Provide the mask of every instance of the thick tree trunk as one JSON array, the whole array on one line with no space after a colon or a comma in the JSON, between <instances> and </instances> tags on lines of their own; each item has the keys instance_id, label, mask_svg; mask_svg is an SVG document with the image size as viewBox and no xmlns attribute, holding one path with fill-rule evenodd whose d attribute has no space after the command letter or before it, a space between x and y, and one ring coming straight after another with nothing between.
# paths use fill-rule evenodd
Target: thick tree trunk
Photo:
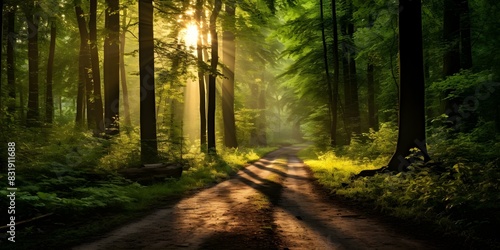
<instances>
[{"instance_id":1,"label":"thick tree trunk","mask_svg":"<svg viewBox=\"0 0 500 250\"><path fill-rule=\"evenodd\" d=\"M29 76L28 78L29 82L28 87L29 87L27 118L27 126L33 127L39 125L40 118L39 107L39 88L38 77L39 73L38 36L38 32L39 18L34 12L35 4L30 5L26 11L26 15L28 27L28 58Z\"/></svg>"},{"instance_id":2,"label":"thick tree trunk","mask_svg":"<svg viewBox=\"0 0 500 250\"><path fill-rule=\"evenodd\" d=\"M204 0L196 0L196 19L197 25L199 32L197 39L197 44L196 51L197 49L197 54L198 70L197 68L198 76L200 104L199 108L200 118L200 146L202 151L206 151L207 135L206 104L205 78L204 70L202 70L203 58L203 36L204 36L202 19L203 5Z\"/></svg>"},{"instance_id":3,"label":"thick tree trunk","mask_svg":"<svg viewBox=\"0 0 500 250\"><path fill-rule=\"evenodd\" d=\"M352 127L352 100L350 83L349 62L349 54L350 46L346 40L346 37L348 37L346 20L342 20L341 25L341 31L343 39L342 44L342 69L343 73L344 107L344 124L346 132L346 143L349 144L350 142L351 134L353 130Z\"/></svg>"},{"instance_id":4,"label":"thick tree trunk","mask_svg":"<svg viewBox=\"0 0 500 250\"><path fill-rule=\"evenodd\" d=\"M140 91L141 95L140 110L140 123L141 145L141 161L144 163L155 163L158 159L158 153L156 127L155 87L154 74L154 56L153 23L153 7L152 0L139 0L139 55L140 77Z\"/></svg>"},{"instance_id":5,"label":"thick tree trunk","mask_svg":"<svg viewBox=\"0 0 500 250\"><path fill-rule=\"evenodd\" d=\"M120 80L120 33L119 10L119 0L106 0L107 6L105 13L105 24L107 33L104 45L104 87L105 91L104 95L105 99L104 106L104 117L106 133L111 134L115 134L119 133L119 102L120 96L119 92Z\"/></svg>"},{"instance_id":6,"label":"thick tree trunk","mask_svg":"<svg viewBox=\"0 0 500 250\"><path fill-rule=\"evenodd\" d=\"M15 67L15 46L16 42L15 23L15 14L16 10L13 6L7 14L7 60L6 58L7 66L6 64L7 70L7 83L8 95L10 99L7 105L7 110L10 115L14 115L15 111L16 103L15 99L16 97L16 90Z\"/></svg>"},{"instance_id":7,"label":"thick tree trunk","mask_svg":"<svg viewBox=\"0 0 500 250\"><path fill-rule=\"evenodd\" d=\"M130 111L129 102L128 90L126 73L124 57L125 51L126 33L128 29L128 26L126 22L127 13L127 9L124 9L123 12L122 27L122 31L120 35L120 56L119 60L120 68L120 76L122 92L123 103L124 111L124 124L128 127L132 126L131 125Z\"/></svg>"},{"instance_id":8,"label":"thick tree trunk","mask_svg":"<svg viewBox=\"0 0 500 250\"><path fill-rule=\"evenodd\" d=\"M50 124L53 122L54 111L53 88L53 72L54 60L56 36L56 27L55 18L52 18L51 24L50 37L50 42L48 60L47 64L46 87L45 113L46 117L46 122Z\"/></svg>"},{"instance_id":9,"label":"thick tree trunk","mask_svg":"<svg viewBox=\"0 0 500 250\"><path fill-rule=\"evenodd\" d=\"M208 148L208 152L212 154L216 154L215 120L216 106L216 77L215 73L217 69L218 61L218 38L216 28L216 23L218 15L221 9L222 4L221 0L215 0L214 8L210 17L210 30L212 47L211 50L211 68L212 72L209 77L208 90L208 124L207 122L208 142L207 146Z\"/></svg>"},{"instance_id":10,"label":"thick tree trunk","mask_svg":"<svg viewBox=\"0 0 500 250\"><path fill-rule=\"evenodd\" d=\"M406 169L411 162L404 158L410 153L410 149L418 147L426 160L430 160L426 148L425 121L425 90L423 62L422 37L421 8L421 1L405 0L400 0L399 5L399 53L400 75L400 93L399 128L397 146L396 151L389 162L388 167L391 171L402 171Z\"/></svg>"},{"instance_id":11,"label":"thick tree trunk","mask_svg":"<svg viewBox=\"0 0 500 250\"><path fill-rule=\"evenodd\" d=\"M104 132L103 111L103 105L101 91L100 69L99 60L99 56L97 44L97 0L90 0L89 25L89 30L90 50L92 70L93 87L94 113L94 135L98 135ZM92 128L91 124L88 125Z\"/></svg>"},{"instance_id":12,"label":"thick tree trunk","mask_svg":"<svg viewBox=\"0 0 500 250\"><path fill-rule=\"evenodd\" d=\"M223 74L227 77L223 79L222 88L222 109L224 128L224 143L227 148L236 148L238 147L236 135L236 130L234 108L234 99L235 77L235 55L236 51L234 34L232 30L234 28L235 8L235 4L233 0L226 3L225 9L227 16L231 19L231 23L228 28L231 29L223 31L223 62L225 66Z\"/></svg>"}]
</instances>

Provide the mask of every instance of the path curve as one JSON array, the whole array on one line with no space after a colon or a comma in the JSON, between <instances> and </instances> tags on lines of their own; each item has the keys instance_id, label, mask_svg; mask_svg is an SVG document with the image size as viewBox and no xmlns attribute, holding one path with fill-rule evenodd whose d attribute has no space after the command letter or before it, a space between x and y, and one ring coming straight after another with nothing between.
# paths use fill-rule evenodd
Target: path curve
<instances>
[{"instance_id":1,"label":"path curve","mask_svg":"<svg viewBox=\"0 0 500 250\"><path fill-rule=\"evenodd\" d=\"M157 211L142 219L114 230L96 241L78 246L72 249L225 249L380 249L435 249L430 243L412 239L377 221L352 210L337 206L322 192L315 190L313 180L303 163L295 156L301 147L284 147L269 154L263 158L241 170L232 178Z\"/></svg>"}]
</instances>

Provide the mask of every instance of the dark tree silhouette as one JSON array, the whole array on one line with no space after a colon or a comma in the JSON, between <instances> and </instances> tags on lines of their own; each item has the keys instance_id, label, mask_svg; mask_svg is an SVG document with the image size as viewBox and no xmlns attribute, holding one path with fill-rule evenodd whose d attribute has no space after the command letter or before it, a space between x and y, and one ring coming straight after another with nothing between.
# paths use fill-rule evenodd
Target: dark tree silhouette
<instances>
[{"instance_id":1,"label":"dark tree silhouette","mask_svg":"<svg viewBox=\"0 0 500 250\"><path fill-rule=\"evenodd\" d=\"M119 126L118 122L119 116L119 106L120 66L120 36L119 7L119 0L106 0L107 6L105 13L105 24L107 33L104 44L104 86L105 90L104 97L104 119L106 132L110 134L115 134L119 132Z\"/></svg>"},{"instance_id":2,"label":"dark tree silhouette","mask_svg":"<svg viewBox=\"0 0 500 250\"><path fill-rule=\"evenodd\" d=\"M199 109L200 117L200 144L202 151L206 149L207 137L206 99L205 83L205 79L204 72L202 69L203 59L203 38L204 32L202 31L203 23L202 25L203 0L196 0L196 20L199 31L197 39L197 46L196 48L197 52L198 72L198 76L200 103Z\"/></svg>"},{"instance_id":3,"label":"dark tree silhouette","mask_svg":"<svg viewBox=\"0 0 500 250\"><path fill-rule=\"evenodd\" d=\"M15 24L15 20L16 6L9 6L9 10L7 14L7 56L6 60L7 66L6 64L7 72L7 83L8 95L11 100L9 102L7 106L7 110L9 114L14 114L15 110L16 86L16 82L15 73L16 69L15 60L15 41L16 37Z\"/></svg>"},{"instance_id":4,"label":"dark tree silhouette","mask_svg":"<svg viewBox=\"0 0 500 250\"><path fill-rule=\"evenodd\" d=\"M207 145L209 153L216 154L216 144L215 129L216 95L216 74L218 62L218 39L216 27L217 18L222 6L221 0L215 0L214 8L210 17L210 25L211 43L211 68L212 72L209 77L208 88L208 106L207 133L208 141Z\"/></svg>"},{"instance_id":5,"label":"dark tree silhouette","mask_svg":"<svg viewBox=\"0 0 500 250\"><path fill-rule=\"evenodd\" d=\"M94 136L104 132L103 113L103 107L101 91L100 69L99 60L99 56L97 44L97 0L90 0L89 23L89 35L90 47L91 67L93 88L93 92L92 96L94 101L93 103L94 113L93 111L94 123L93 127L90 120L89 122L89 128L94 128Z\"/></svg>"},{"instance_id":6,"label":"dark tree silhouette","mask_svg":"<svg viewBox=\"0 0 500 250\"><path fill-rule=\"evenodd\" d=\"M402 171L411 163L404 158L410 153L410 149L417 148L423 153L425 160L430 160L426 148L425 121L425 91L423 61L422 36L421 9L421 1L407 0L400 0L399 5L399 59L400 71L399 126L397 146L396 150L389 162L388 167L391 171Z\"/></svg>"},{"instance_id":7,"label":"dark tree silhouette","mask_svg":"<svg viewBox=\"0 0 500 250\"><path fill-rule=\"evenodd\" d=\"M157 161L158 157L158 153L156 127L155 92L154 69L154 58L153 13L153 9L152 0L139 0L139 54L140 76L140 89L141 93L140 112L141 155L141 161L144 163L152 163Z\"/></svg>"},{"instance_id":8,"label":"dark tree silhouette","mask_svg":"<svg viewBox=\"0 0 500 250\"><path fill-rule=\"evenodd\" d=\"M53 19L49 22L51 23L49 52L47 66L46 84L45 107L46 122L50 124L53 122L54 108L53 93L52 88L53 90L53 74L54 60L56 40L56 27L55 18L50 18Z\"/></svg>"},{"instance_id":9,"label":"dark tree silhouette","mask_svg":"<svg viewBox=\"0 0 500 250\"><path fill-rule=\"evenodd\" d=\"M32 1L28 1L26 5L25 13L28 27L28 65L29 69L28 84L28 106L27 115L26 119L27 125L32 127L38 125L40 117L39 108L39 59L38 42L39 16L35 14L36 4Z\"/></svg>"}]
</instances>

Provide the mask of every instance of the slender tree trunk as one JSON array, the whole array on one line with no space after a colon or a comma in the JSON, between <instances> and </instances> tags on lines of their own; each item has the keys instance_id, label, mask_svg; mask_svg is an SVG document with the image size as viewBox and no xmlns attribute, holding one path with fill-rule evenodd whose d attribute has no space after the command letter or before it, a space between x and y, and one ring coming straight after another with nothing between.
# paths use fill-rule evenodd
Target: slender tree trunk
<instances>
[{"instance_id":1,"label":"slender tree trunk","mask_svg":"<svg viewBox=\"0 0 500 250\"><path fill-rule=\"evenodd\" d=\"M444 0L444 6L443 13L444 11L443 26L443 40L446 46L443 58L443 76L445 77L454 75L460 71L460 46L459 42L460 34L460 0ZM458 111L460 100L459 98L447 98L455 89L449 89L442 93L441 99L443 100L443 104L444 112L449 116L448 120L453 128L458 125L452 117L454 117Z\"/></svg>"},{"instance_id":2,"label":"slender tree trunk","mask_svg":"<svg viewBox=\"0 0 500 250\"><path fill-rule=\"evenodd\" d=\"M461 42L461 60L463 69L468 69L472 68L473 64L472 54L471 33L471 24L469 6L468 0L461 0L460 6L461 8L460 30Z\"/></svg>"},{"instance_id":3,"label":"slender tree trunk","mask_svg":"<svg viewBox=\"0 0 500 250\"><path fill-rule=\"evenodd\" d=\"M93 89L92 83L92 79L90 57L89 38L88 33L87 26L85 22L84 13L81 6L76 5L75 10L80 36L79 66L79 76L76 109L76 117L75 122L77 127L83 127L84 123L84 117L85 109L87 112L87 121L89 124L94 121L93 116L94 109L91 100L92 89Z\"/></svg>"},{"instance_id":4,"label":"slender tree trunk","mask_svg":"<svg viewBox=\"0 0 500 250\"><path fill-rule=\"evenodd\" d=\"M212 154L216 154L215 120L216 106L216 77L215 72L217 71L218 59L218 38L216 28L216 23L218 15L221 9L222 4L221 0L215 0L214 8L210 17L210 30L212 47L211 50L211 68L212 72L209 77L208 92L208 120L207 124L208 140L208 152Z\"/></svg>"},{"instance_id":5,"label":"slender tree trunk","mask_svg":"<svg viewBox=\"0 0 500 250\"><path fill-rule=\"evenodd\" d=\"M26 11L26 15L28 26L28 52L29 80L28 101L27 122L27 126L33 127L39 125L40 118L39 107L39 88L38 77L39 71L38 38L38 33L39 17L34 14L35 5L30 3Z\"/></svg>"},{"instance_id":6,"label":"slender tree trunk","mask_svg":"<svg viewBox=\"0 0 500 250\"><path fill-rule=\"evenodd\" d=\"M46 123L52 124L53 121L54 111L53 88L53 72L54 60L56 36L56 27L55 18L52 18L51 22L50 39L49 53L47 66L46 85L46 96L45 107Z\"/></svg>"},{"instance_id":7,"label":"slender tree trunk","mask_svg":"<svg viewBox=\"0 0 500 250\"><path fill-rule=\"evenodd\" d=\"M105 24L107 33L104 46L104 85L105 91L104 95L105 99L104 117L106 133L113 135L119 133L119 104L120 94L119 90L120 82L120 41L119 0L106 0L107 6L105 13Z\"/></svg>"},{"instance_id":8,"label":"slender tree trunk","mask_svg":"<svg viewBox=\"0 0 500 250\"><path fill-rule=\"evenodd\" d=\"M225 10L229 19L231 20L228 29L223 32L223 51L224 75L227 77L223 79L222 88L222 110L224 125L224 142L226 147L231 148L236 148L238 147L236 135L236 130L234 108L234 103L235 73L234 74L235 66L235 55L236 51L234 34L232 30L234 28L235 8L235 1L228 1L225 6Z\"/></svg>"},{"instance_id":9,"label":"slender tree trunk","mask_svg":"<svg viewBox=\"0 0 500 250\"><path fill-rule=\"evenodd\" d=\"M205 82L204 71L202 70L203 58L203 36L204 36L202 19L203 5L204 0L196 0L196 19L197 25L199 32L197 39L197 48L198 74L199 91L200 103L199 109L200 117L200 146L202 151L205 151L206 147L207 140L207 136L206 105L206 101Z\"/></svg>"},{"instance_id":10,"label":"slender tree trunk","mask_svg":"<svg viewBox=\"0 0 500 250\"><path fill-rule=\"evenodd\" d=\"M2 70L3 69L2 64L1 55L3 55L3 38L4 40L3 33L3 10L4 4L3 0L0 0L0 12L2 15L2 17L0 17L0 70ZM3 83L3 81L1 77L0 78L0 110L3 110L3 98L1 98ZM3 114L4 113L0 114L0 118L2 118ZM2 165L5 163L2 159Z\"/></svg>"},{"instance_id":11,"label":"slender tree trunk","mask_svg":"<svg viewBox=\"0 0 500 250\"><path fill-rule=\"evenodd\" d=\"M125 52L126 33L128 29L128 26L126 22L127 14L127 10L126 7L123 11L122 26L122 31L120 35L120 63L119 61L120 67L120 76L122 91L123 102L124 112L124 124L128 127L132 126L131 125L130 111L129 102L128 91L126 71L124 58Z\"/></svg>"},{"instance_id":12,"label":"slender tree trunk","mask_svg":"<svg viewBox=\"0 0 500 250\"><path fill-rule=\"evenodd\" d=\"M405 159L412 148L419 148L424 156L425 160L429 160L429 156L426 148L425 121L425 90L423 61L422 38L421 7L421 1L405 0L400 0L399 5L399 55L400 73L400 93L399 128L397 146L396 150L388 165L389 169L393 171L403 171L412 163Z\"/></svg>"},{"instance_id":13,"label":"slender tree trunk","mask_svg":"<svg viewBox=\"0 0 500 250\"><path fill-rule=\"evenodd\" d=\"M323 57L325 72L327 89L328 89L329 110L330 120L330 146L336 146L336 129L334 129L334 124L336 121L336 117L333 116L333 114L335 107L333 100L333 91L332 82L329 69L328 60L328 54L326 38L325 32L324 17L324 13L323 0L320 0L320 8L321 30L322 39L323 53Z\"/></svg>"},{"instance_id":14,"label":"slender tree trunk","mask_svg":"<svg viewBox=\"0 0 500 250\"><path fill-rule=\"evenodd\" d=\"M344 124L346 132L346 143L348 144L350 143L351 133L353 132L352 123L352 102L350 78L349 65L349 60L350 50L352 49L348 39L348 25L349 23L348 18L345 14L341 19L340 24L341 32L343 40L341 45L342 47L342 67L344 98ZM343 1L344 5L347 5L347 1Z\"/></svg>"},{"instance_id":15,"label":"slender tree trunk","mask_svg":"<svg viewBox=\"0 0 500 250\"><path fill-rule=\"evenodd\" d=\"M141 157L141 161L144 163L155 163L158 159L158 152L156 128L155 92L154 69L154 58L153 13L153 7L152 0L139 0L139 55L140 77L140 90L141 94L140 111Z\"/></svg>"},{"instance_id":16,"label":"slender tree trunk","mask_svg":"<svg viewBox=\"0 0 500 250\"><path fill-rule=\"evenodd\" d=\"M374 70L374 66L372 63L368 63L367 68L367 81L368 103L368 127L371 128L376 131L378 130L378 125L376 116L377 116L376 112L375 101L375 89Z\"/></svg>"},{"instance_id":17,"label":"slender tree trunk","mask_svg":"<svg viewBox=\"0 0 500 250\"><path fill-rule=\"evenodd\" d=\"M336 4L335 0L331 0L332 21L333 31L333 44L332 48L333 56L333 66L334 74L333 72L332 92L332 96L331 115L333 119L331 126L331 131L335 131L337 130L338 122L338 114L339 82L340 76L339 53L338 28L337 21ZM335 133L335 139L332 145L338 145L337 139L336 132Z\"/></svg>"},{"instance_id":18,"label":"slender tree trunk","mask_svg":"<svg viewBox=\"0 0 500 250\"><path fill-rule=\"evenodd\" d=\"M16 8L12 7L9 11L7 15L7 60L6 58L7 66L7 81L8 95L10 99L7 105L7 110L10 115L15 115L16 97L16 90L15 67L15 46L16 42L15 23L15 16Z\"/></svg>"},{"instance_id":19,"label":"slender tree trunk","mask_svg":"<svg viewBox=\"0 0 500 250\"><path fill-rule=\"evenodd\" d=\"M350 107L351 118L351 122L352 132L357 135L361 135L361 127L359 105L358 88L357 77L356 60L355 62L356 53L353 36L354 34L354 25L352 22L352 3L350 1L348 11L348 19L347 30L349 41L349 47L348 51L349 55L349 76L351 108Z\"/></svg>"},{"instance_id":20,"label":"slender tree trunk","mask_svg":"<svg viewBox=\"0 0 500 250\"><path fill-rule=\"evenodd\" d=\"M94 112L94 135L98 135L104 132L103 113L103 105L101 91L100 68L99 61L99 57L97 43L97 0L90 0L89 25L89 32L90 48L92 71L93 86Z\"/></svg>"}]
</instances>

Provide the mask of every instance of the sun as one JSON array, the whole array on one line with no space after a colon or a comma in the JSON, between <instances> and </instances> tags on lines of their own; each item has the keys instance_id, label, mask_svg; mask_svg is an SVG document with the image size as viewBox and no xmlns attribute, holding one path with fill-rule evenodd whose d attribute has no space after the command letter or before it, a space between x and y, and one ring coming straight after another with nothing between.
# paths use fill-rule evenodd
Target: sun
<instances>
[{"instance_id":1,"label":"sun","mask_svg":"<svg viewBox=\"0 0 500 250\"><path fill-rule=\"evenodd\" d=\"M184 39L187 46L196 46L199 32L198 29L197 25L194 23L189 23L186 27L185 31L184 32Z\"/></svg>"}]
</instances>

